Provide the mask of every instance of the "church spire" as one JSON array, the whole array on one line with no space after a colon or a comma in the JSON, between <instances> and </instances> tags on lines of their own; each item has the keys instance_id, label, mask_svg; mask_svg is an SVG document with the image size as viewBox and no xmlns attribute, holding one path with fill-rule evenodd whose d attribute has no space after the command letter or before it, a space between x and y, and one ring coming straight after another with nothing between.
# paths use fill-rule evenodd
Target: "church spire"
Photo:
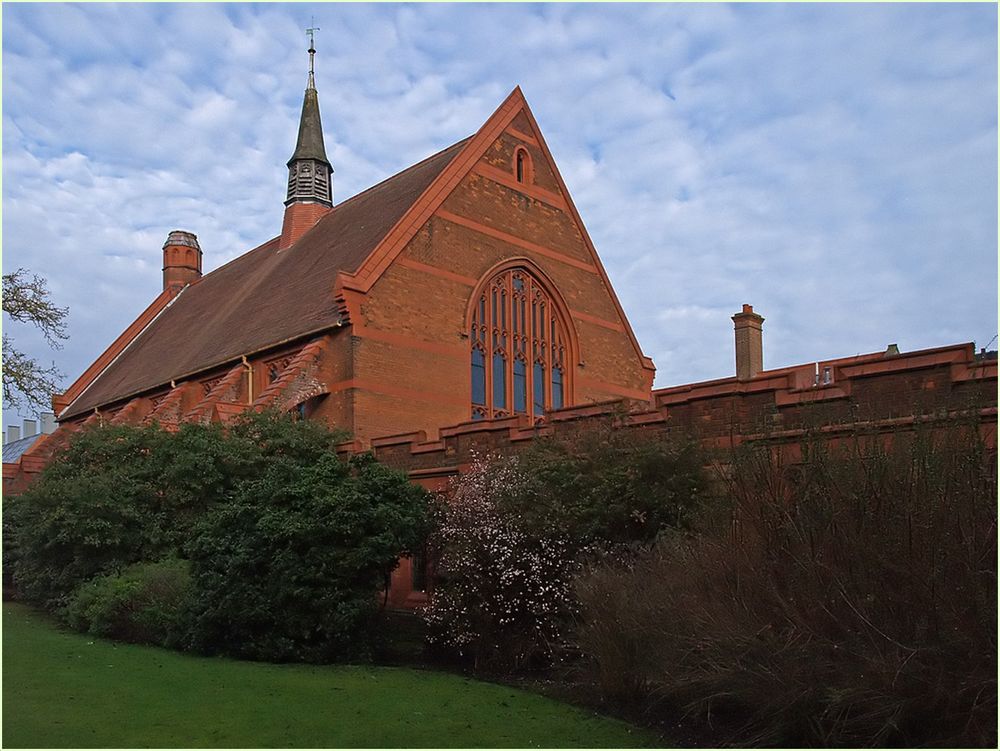
<instances>
[{"instance_id":1,"label":"church spire","mask_svg":"<svg viewBox=\"0 0 1000 751\"><path fill-rule=\"evenodd\" d=\"M319 106L318 95L315 85L314 57L315 53L313 34L318 28L312 27L307 30L310 36L309 54L310 58L309 74L302 107L295 151L288 162L289 176L286 205L299 201L314 202L332 206L332 167L326 155Z\"/></svg>"},{"instance_id":2,"label":"church spire","mask_svg":"<svg viewBox=\"0 0 1000 751\"><path fill-rule=\"evenodd\" d=\"M306 30L310 37L309 54L310 58L308 78L301 113L295 150L288 163L288 180L285 215L279 250L289 247L333 206L333 169L326 155L315 78L314 58L315 52L313 34L319 28L311 27Z\"/></svg>"}]
</instances>

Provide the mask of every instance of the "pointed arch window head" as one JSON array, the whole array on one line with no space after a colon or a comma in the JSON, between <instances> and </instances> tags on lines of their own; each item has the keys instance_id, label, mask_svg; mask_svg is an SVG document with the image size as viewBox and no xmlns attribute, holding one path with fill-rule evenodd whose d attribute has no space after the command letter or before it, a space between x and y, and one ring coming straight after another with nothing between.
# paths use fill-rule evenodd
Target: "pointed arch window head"
<instances>
[{"instance_id":1,"label":"pointed arch window head","mask_svg":"<svg viewBox=\"0 0 1000 751\"><path fill-rule=\"evenodd\" d=\"M491 274L480 286L472 302L470 327L471 409L473 419L490 419L522 414L534 421L543 417L547 410L560 408L571 403L569 384L570 343L564 318L546 286L526 268L514 266Z\"/></svg>"},{"instance_id":2,"label":"pointed arch window head","mask_svg":"<svg viewBox=\"0 0 1000 751\"><path fill-rule=\"evenodd\" d=\"M525 147L520 146L515 149L514 156L514 172L517 182L523 184L531 184L533 181L533 167L530 155Z\"/></svg>"}]
</instances>

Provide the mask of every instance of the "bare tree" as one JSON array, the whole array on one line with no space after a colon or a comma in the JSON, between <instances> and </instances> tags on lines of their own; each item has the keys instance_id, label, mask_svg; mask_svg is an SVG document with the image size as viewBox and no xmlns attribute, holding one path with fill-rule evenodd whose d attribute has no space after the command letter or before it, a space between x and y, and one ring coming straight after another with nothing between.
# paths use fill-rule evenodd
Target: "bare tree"
<instances>
[{"instance_id":1,"label":"bare tree","mask_svg":"<svg viewBox=\"0 0 1000 751\"><path fill-rule=\"evenodd\" d=\"M40 330L50 346L55 349L61 349L61 341L66 339L65 324L68 309L58 307L50 301L46 280L19 267L16 271L2 276L2 310L13 321L33 324ZM3 402L9 406L29 406L39 409L48 408L51 396L63 376L53 364L47 368L14 347L12 341L5 332L2 337L2 368Z\"/></svg>"}]
</instances>

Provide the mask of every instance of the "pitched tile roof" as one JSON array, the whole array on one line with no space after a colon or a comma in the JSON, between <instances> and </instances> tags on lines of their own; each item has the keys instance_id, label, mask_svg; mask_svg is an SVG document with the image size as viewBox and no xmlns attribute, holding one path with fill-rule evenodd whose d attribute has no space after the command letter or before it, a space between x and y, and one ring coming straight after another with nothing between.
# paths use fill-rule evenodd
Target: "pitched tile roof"
<instances>
[{"instance_id":1,"label":"pitched tile roof","mask_svg":"<svg viewBox=\"0 0 1000 751\"><path fill-rule=\"evenodd\" d=\"M12 463L17 461L39 438L43 434L36 434L29 436L23 437L17 440L3 444L2 449L2 459L3 463Z\"/></svg>"},{"instance_id":2,"label":"pitched tile roof","mask_svg":"<svg viewBox=\"0 0 1000 751\"><path fill-rule=\"evenodd\" d=\"M291 247L278 253L278 238L274 238L208 274L185 290L107 367L59 417L65 419L240 357L244 355L336 324L339 317L332 291L338 271L354 272L417 199L460 151L468 139L463 140L334 207Z\"/></svg>"}]
</instances>

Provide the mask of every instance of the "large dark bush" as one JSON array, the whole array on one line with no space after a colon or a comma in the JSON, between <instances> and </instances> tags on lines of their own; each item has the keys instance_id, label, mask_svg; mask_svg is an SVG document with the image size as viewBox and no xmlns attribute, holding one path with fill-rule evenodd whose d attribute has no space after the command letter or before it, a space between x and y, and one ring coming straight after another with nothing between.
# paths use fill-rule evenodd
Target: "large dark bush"
<instances>
[{"instance_id":1,"label":"large dark bush","mask_svg":"<svg viewBox=\"0 0 1000 751\"><path fill-rule=\"evenodd\" d=\"M20 557L13 515L9 511L12 505L10 502L4 502L5 512L2 516L2 552L2 589L3 600L16 599L18 595L15 587L13 571L18 564Z\"/></svg>"},{"instance_id":2,"label":"large dark bush","mask_svg":"<svg viewBox=\"0 0 1000 751\"><path fill-rule=\"evenodd\" d=\"M614 422L592 424L560 438L540 438L518 457L521 482L506 491L501 501L505 509L520 515L527 527L540 533L563 537L583 546L595 543L629 545L652 542L660 533L687 529L710 498L710 484L704 469L707 458L696 442L683 434L642 433L620 427Z\"/></svg>"},{"instance_id":3,"label":"large dark bush","mask_svg":"<svg viewBox=\"0 0 1000 751\"><path fill-rule=\"evenodd\" d=\"M190 548L192 567L192 592L187 643L200 652L274 661L297 660L320 662L369 657L378 602L376 596L401 554L421 545L428 528L428 495L400 473L387 469L367 454L343 461L329 451L315 456L310 466L290 461L303 447L282 441L269 443L269 453L288 453L264 464L254 481L241 484L231 498L212 508L198 526Z\"/></svg>"},{"instance_id":4,"label":"large dark bush","mask_svg":"<svg viewBox=\"0 0 1000 751\"><path fill-rule=\"evenodd\" d=\"M168 646L176 643L182 626L183 608L188 594L189 578L189 563L184 560L172 558L157 562L135 564L126 568L121 572L94 577L76 591L64 611L64 616L70 627L98 636L130 642Z\"/></svg>"},{"instance_id":5,"label":"large dark bush","mask_svg":"<svg viewBox=\"0 0 1000 751\"><path fill-rule=\"evenodd\" d=\"M56 609L65 604L73 591L92 576L115 572L133 563L157 560L167 555L184 556L196 521L213 505L229 497L237 487L253 481L266 468L272 478L291 478L301 468L334 451L343 434L319 424L266 412L244 416L226 433L218 426L186 424L173 433L155 426L96 426L82 431L52 460L29 490L16 499L5 501L4 514L17 555L12 561L19 596Z\"/></svg>"},{"instance_id":6,"label":"large dark bush","mask_svg":"<svg viewBox=\"0 0 1000 751\"><path fill-rule=\"evenodd\" d=\"M947 745L995 747L997 727L996 455L980 439L976 426L956 424L906 433L855 436L834 448L822 441L804 443L800 462L787 463L776 448L760 447L737 454L727 477L735 512L731 524L696 539L665 541L630 565L597 567L577 585L582 604L581 648L593 659L596 680L609 698L664 715L681 711L730 720L738 743L758 745Z\"/></svg>"},{"instance_id":7,"label":"large dark bush","mask_svg":"<svg viewBox=\"0 0 1000 751\"><path fill-rule=\"evenodd\" d=\"M155 559L178 545L188 533L183 520L206 501L204 497L173 493L162 479L175 454L167 435L156 427L99 427L83 431L63 452L54 459L28 491L4 504L19 557L14 561L14 575L19 594L29 600L55 607L64 604L70 593L89 578L143 560ZM212 430L191 425L185 432Z\"/></svg>"},{"instance_id":8,"label":"large dark bush","mask_svg":"<svg viewBox=\"0 0 1000 751\"><path fill-rule=\"evenodd\" d=\"M271 413L246 415L228 428L186 424L174 433L148 427L97 427L84 431L49 465L29 491L5 507L5 538L10 537L16 585L23 596L63 614L74 627L126 640L187 645L206 652L274 660L329 660L365 656L370 651L378 593L401 554L420 545L428 531L428 495L400 474L384 468L368 455L339 460L335 448L344 435L323 425Z\"/></svg>"}]
</instances>

